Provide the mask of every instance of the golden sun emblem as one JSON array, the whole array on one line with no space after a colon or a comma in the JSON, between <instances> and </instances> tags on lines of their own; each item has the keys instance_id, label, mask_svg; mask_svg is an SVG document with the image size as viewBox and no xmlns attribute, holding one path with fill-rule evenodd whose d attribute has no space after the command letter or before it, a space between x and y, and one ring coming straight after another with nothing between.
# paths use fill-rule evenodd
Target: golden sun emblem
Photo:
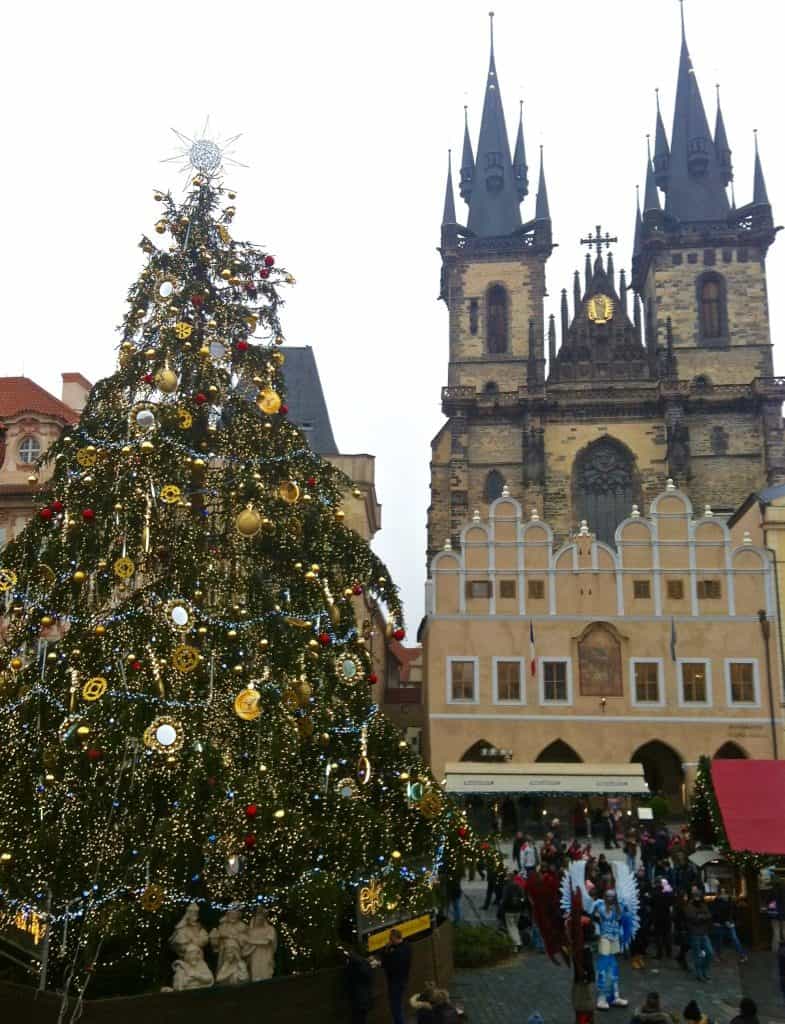
<instances>
[{"instance_id":1,"label":"golden sun emblem","mask_svg":"<svg viewBox=\"0 0 785 1024\"><path fill-rule=\"evenodd\" d=\"M195 648L185 644L181 644L174 649L172 656L172 666L179 672L186 674L194 670L198 665L201 659L199 651Z\"/></svg>"},{"instance_id":2,"label":"golden sun emblem","mask_svg":"<svg viewBox=\"0 0 785 1024\"><path fill-rule=\"evenodd\" d=\"M599 324L604 324L608 322L612 319L614 310L614 304L612 298L599 292L590 298L587 303L587 316L593 322Z\"/></svg>"},{"instance_id":3,"label":"golden sun emblem","mask_svg":"<svg viewBox=\"0 0 785 1024\"><path fill-rule=\"evenodd\" d=\"M367 886L361 887L359 895L359 900L360 912L365 915L370 916L378 913L382 907L383 901L383 890L380 882L376 879L372 879Z\"/></svg>"},{"instance_id":4,"label":"golden sun emblem","mask_svg":"<svg viewBox=\"0 0 785 1024\"><path fill-rule=\"evenodd\" d=\"M193 330L192 325L184 321L180 321L175 324L174 329L174 333L179 340L187 340L191 335Z\"/></svg>"},{"instance_id":5,"label":"golden sun emblem","mask_svg":"<svg viewBox=\"0 0 785 1024\"><path fill-rule=\"evenodd\" d=\"M114 574L120 579L125 580L129 579L134 575L135 569L134 562L129 558L124 556L115 560L113 567Z\"/></svg>"},{"instance_id":6,"label":"golden sun emblem","mask_svg":"<svg viewBox=\"0 0 785 1024\"><path fill-rule=\"evenodd\" d=\"M180 500L181 492L179 486L172 484L165 484L160 491L160 497L163 502L167 504L173 504Z\"/></svg>"}]
</instances>

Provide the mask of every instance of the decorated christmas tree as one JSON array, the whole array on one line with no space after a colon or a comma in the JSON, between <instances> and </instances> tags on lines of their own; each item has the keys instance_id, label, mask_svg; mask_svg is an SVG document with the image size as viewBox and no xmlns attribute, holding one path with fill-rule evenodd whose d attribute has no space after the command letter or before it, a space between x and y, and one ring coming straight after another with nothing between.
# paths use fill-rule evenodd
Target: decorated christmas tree
<instances>
[{"instance_id":1,"label":"decorated christmas tree","mask_svg":"<svg viewBox=\"0 0 785 1024\"><path fill-rule=\"evenodd\" d=\"M0 589L5 600L0 635L0 913L4 922L47 937L50 984L78 986L121 965L148 985L169 973L167 938L193 900L204 920L234 907L247 916L262 906L279 932L279 970L306 969L331 952L338 932L352 921L361 890L371 910L422 912L434 904L434 871L467 838L465 829L400 735L374 708L372 659L355 617L356 596L364 593L387 610L396 638L404 638L398 595L388 573L361 538L345 526L340 502L352 483L316 455L287 418L279 288L295 283L268 248L236 241L231 234L235 195L222 184L220 149L202 140L190 152L196 171L183 202L161 193L155 240L142 238L145 266L128 294L116 373L95 385L79 422L48 451L54 469L32 522L0 555Z\"/></svg>"}]
</instances>

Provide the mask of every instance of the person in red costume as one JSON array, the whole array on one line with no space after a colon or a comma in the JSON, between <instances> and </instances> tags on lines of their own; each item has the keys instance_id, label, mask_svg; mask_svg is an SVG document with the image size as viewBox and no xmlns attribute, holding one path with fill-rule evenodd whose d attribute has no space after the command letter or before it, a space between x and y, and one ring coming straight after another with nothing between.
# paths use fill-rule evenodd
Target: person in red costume
<instances>
[{"instance_id":1,"label":"person in red costume","mask_svg":"<svg viewBox=\"0 0 785 1024\"><path fill-rule=\"evenodd\" d=\"M558 954L561 954L565 963L569 963L564 921L560 909L560 879L558 873L548 864L544 864L542 871L535 871L525 880L524 885L531 904L534 919L542 937L546 953L554 963L559 964Z\"/></svg>"}]
</instances>

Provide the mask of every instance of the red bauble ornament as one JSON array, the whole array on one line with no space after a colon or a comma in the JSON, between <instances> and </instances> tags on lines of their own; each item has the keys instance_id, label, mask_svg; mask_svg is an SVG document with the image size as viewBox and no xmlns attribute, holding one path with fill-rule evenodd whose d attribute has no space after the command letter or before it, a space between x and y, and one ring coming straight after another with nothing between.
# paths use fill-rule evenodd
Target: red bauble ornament
<instances>
[{"instance_id":1,"label":"red bauble ornament","mask_svg":"<svg viewBox=\"0 0 785 1024\"><path fill-rule=\"evenodd\" d=\"M307 478L306 483L308 487L312 487L316 486L317 481L315 476L311 476Z\"/></svg>"},{"instance_id":2,"label":"red bauble ornament","mask_svg":"<svg viewBox=\"0 0 785 1024\"><path fill-rule=\"evenodd\" d=\"M144 383L148 384L152 384L154 380L153 373L145 373L142 379Z\"/></svg>"},{"instance_id":3,"label":"red bauble ornament","mask_svg":"<svg viewBox=\"0 0 785 1024\"><path fill-rule=\"evenodd\" d=\"M92 522L95 518L95 511L91 508L85 508L82 512L82 517L85 522Z\"/></svg>"},{"instance_id":4,"label":"red bauble ornament","mask_svg":"<svg viewBox=\"0 0 785 1024\"><path fill-rule=\"evenodd\" d=\"M270 273L269 269L265 268L264 268L260 270L260 276L264 279L268 278Z\"/></svg>"},{"instance_id":5,"label":"red bauble ornament","mask_svg":"<svg viewBox=\"0 0 785 1024\"><path fill-rule=\"evenodd\" d=\"M142 662L136 660L131 663L131 667L133 671L140 671L142 668Z\"/></svg>"},{"instance_id":6,"label":"red bauble ornament","mask_svg":"<svg viewBox=\"0 0 785 1024\"><path fill-rule=\"evenodd\" d=\"M88 748L86 754L89 760L94 761L99 759L102 755L102 751L97 748Z\"/></svg>"},{"instance_id":7,"label":"red bauble ornament","mask_svg":"<svg viewBox=\"0 0 785 1024\"><path fill-rule=\"evenodd\" d=\"M490 848L490 844L487 842L483 842L480 847L484 850L486 850Z\"/></svg>"},{"instance_id":8,"label":"red bauble ornament","mask_svg":"<svg viewBox=\"0 0 785 1024\"><path fill-rule=\"evenodd\" d=\"M363 587L359 584L354 584L352 588L353 594L357 596L361 595L363 592Z\"/></svg>"},{"instance_id":9,"label":"red bauble ornament","mask_svg":"<svg viewBox=\"0 0 785 1024\"><path fill-rule=\"evenodd\" d=\"M64 506L62 502L58 500L54 500L50 505L51 510L56 514L62 513L64 509Z\"/></svg>"},{"instance_id":10,"label":"red bauble ornament","mask_svg":"<svg viewBox=\"0 0 785 1024\"><path fill-rule=\"evenodd\" d=\"M247 351L249 345L247 341L242 340L237 342L236 346L236 350L241 353Z\"/></svg>"},{"instance_id":11,"label":"red bauble ornament","mask_svg":"<svg viewBox=\"0 0 785 1024\"><path fill-rule=\"evenodd\" d=\"M191 302L195 308L200 308L204 303L204 297L198 293L191 296Z\"/></svg>"},{"instance_id":12,"label":"red bauble ornament","mask_svg":"<svg viewBox=\"0 0 785 1024\"><path fill-rule=\"evenodd\" d=\"M45 508L40 509L38 514L40 519L44 521L49 521L53 517L53 513L52 509L48 507L43 507Z\"/></svg>"},{"instance_id":13,"label":"red bauble ornament","mask_svg":"<svg viewBox=\"0 0 785 1024\"><path fill-rule=\"evenodd\" d=\"M253 848L256 844L256 837L252 834L247 834L244 840L245 847L249 849Z\"/></svg>"},{"instance_id":14,"label":"red bauble ornament","mask_svg":"<svg viewBox=\"0 0 785 1024\"><path fill-rule=\"evenodd\" d=\"M196 394L195 398L195 402L199 405L201 405L207 402L207 396L201 392Z\"/></svg>"},{"instance_id":15,"label":"red bauble ornament","mask_svg":"<svg viewBox=\"0 0 785 1024\"><path fill-rule=\"evenodd\" d=\"M283 403L279 409L279 415L285 415L288 413L289 409L288 410L288 405L284 404Z\"/></svg>"},{"instance_id":16,"label":"red bauble ornament","mask_svg":"<svg viewBox=\"0 0 785 1024\"><path fill-rule=\"evenodd\" d=\"M257 814L258 810L257 805L252 803L247 805L245 810L246 816L250 818L254 818Z\"/></svg>"},{"instance_id":17,"label":"red bauble ornament","mask_svg":"<svg viewBox=\"0 0 785 1024\"><path fill-rule=\"evenodd\" d=\"M275 260L273 256L267 254L264 261L266 267L271 267L275 265Z\"/></svg>"},{"instance_id":18,"label":"red bauble ornament","mask_svg":"<svg viewBox=\"0 0 785 1024\"><path fill-rule=\"evenodd\" d=\"M398 628L393 631L393 636L395 640L400 642L404 639L406 634L404 628Z\"/></svg>"},{"instance_id":19,"label":"red bauble ornament","mask_svg":"<svg viewBox=\"0 0 785 1024\"><path fill-rule=\"evenodd\" d=\"M325 632L320 634L319 639L320 644L324 647L328 647L331 643L331 639L329 635Z\"/></svg>"},{"instance_id":20,"label":"red bauble ornament","mask_svg":"<svg viewBox=\"0 0 785 1024\"><path fill-rule=\"evenodd\" d=\"M462 839L466 837L468 829L464 826L460 826L457 831L458 836Z\"/></svg>"},{"instance_id":21,"label":"red bauble ornament","mask_svg":"<svg viewBox=\"0 0 785 1024\"><path fill-rule=\"evenodd\" d=\"M374 684L378 683L378 676L375 672L369 673L368 679L370 684Z\"/></svg>"}]
</instances>

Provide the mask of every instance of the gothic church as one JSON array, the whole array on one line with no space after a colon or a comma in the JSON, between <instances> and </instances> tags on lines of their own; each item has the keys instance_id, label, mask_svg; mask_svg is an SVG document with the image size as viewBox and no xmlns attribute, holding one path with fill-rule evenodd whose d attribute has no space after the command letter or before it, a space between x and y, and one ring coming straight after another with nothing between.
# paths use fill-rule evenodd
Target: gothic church
<instances>
[{"instance_id":1,"label":"gothic church","mask_svg":"<svg viewBox=\"0 0 785 1024\"><path fill-rule=\"evenodd\" d=\"M511 155L492 45L476 153L466 123L458 189L468 208L465 227L458 222L449 168L441 234L441 296L449 310L449 368L441 402L447 421L432 442L431 501L428 517L428 562L449 541L458 548L460 531L477 509L483 517L504 489L553 526L557 542L576 532L584 519L596 537L612 544L617 525L638 505L643 511L671 477L697 508L728 514L756 489L785 482L785 445L781 414L785 381L773 376L764 258L776 232L760 159L756 150L752 201L739 208L727 197L734 171L719 102L712 134L693 70L683 27L673 123L669 141L658 105L654 151L647 156L643 204L637 208L631 278L615 271L608 234L590 236L584 271L561 293L560 321L544 317L545 267L554 246L542 154L532 220L523 220L520 209L530 189L522 117Z\"/></svg>"}]
</instances>

